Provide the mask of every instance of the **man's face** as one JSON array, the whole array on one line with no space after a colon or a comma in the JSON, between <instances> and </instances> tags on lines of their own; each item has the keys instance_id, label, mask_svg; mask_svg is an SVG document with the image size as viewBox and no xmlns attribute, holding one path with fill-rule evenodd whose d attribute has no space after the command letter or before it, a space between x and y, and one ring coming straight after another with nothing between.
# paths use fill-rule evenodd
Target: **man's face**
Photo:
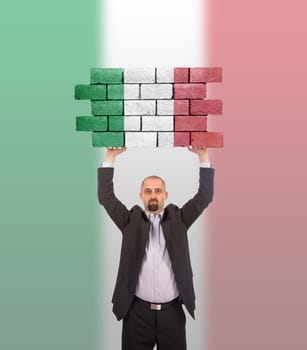
<instances>
[{"instance_id":1,"label":"man's face","mask_svg":"<svg viewBox=\"0 0 307 350\"><path fill-rule=\"evenodd\" d=\"M151 213L156 214L162 211L164 207L164 203L168 196L168 192L166 192L165 186L160 179L155 179L149 178L144 181L141 190L140 197L144 204L145 209Z\"/></svg>"}]
</instances>

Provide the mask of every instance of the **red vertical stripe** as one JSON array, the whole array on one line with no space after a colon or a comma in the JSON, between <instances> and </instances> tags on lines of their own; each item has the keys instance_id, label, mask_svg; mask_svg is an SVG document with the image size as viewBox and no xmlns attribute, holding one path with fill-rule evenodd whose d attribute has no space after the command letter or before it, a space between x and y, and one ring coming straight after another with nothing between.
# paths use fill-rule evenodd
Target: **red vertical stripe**
<instances>
[{"instance_id":1,"label":"red vertical stripe","mask_svg":"<svg viewBox=\"0 0 307 350\"><path fill-rule=\"evenodd\" d=\"M307 280L306 276L307 256L306 184L307 174L306 156L307 144L306 132L307 128L306 108L307 54L306 44L307 28L306 14L307 6L305 2L296 0L289 2L236 0L232 1L210 0L210 57L209 64L223 66L223 85L215 84L214 95L222 98L224 103L224 117L212 119L210 127L225 131L225 149L211 152L211 158L216 170L215 199L210 209L209 260L210 275L209 282L209 350L215 350L274 350L307 350L306 326L307 322Z\"/></svg>"}]
</instances>

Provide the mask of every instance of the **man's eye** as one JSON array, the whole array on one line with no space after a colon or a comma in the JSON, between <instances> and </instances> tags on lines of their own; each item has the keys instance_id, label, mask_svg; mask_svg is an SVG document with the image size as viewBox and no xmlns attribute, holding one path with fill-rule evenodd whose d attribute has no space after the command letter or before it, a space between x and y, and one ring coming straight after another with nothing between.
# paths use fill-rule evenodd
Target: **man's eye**
<instances>
[{"instance_id":1,"label":"man's eye","mask_svg":"<svg viewBox=\"0 0 307 350\"><path fill-rule=\"evenodd\" d=\"M161 189L156 189L157 194L158 193L161 193Z\"/></svg>"}]
</instances>

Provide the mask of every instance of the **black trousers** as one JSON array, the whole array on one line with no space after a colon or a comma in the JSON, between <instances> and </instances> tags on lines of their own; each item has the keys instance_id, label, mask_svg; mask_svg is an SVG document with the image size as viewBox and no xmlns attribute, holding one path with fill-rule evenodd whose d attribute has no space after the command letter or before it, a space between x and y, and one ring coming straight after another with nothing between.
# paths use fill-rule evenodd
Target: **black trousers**
<instances>
[{"instance_id":1,"label":"black trousers","mask_svg":"<svg viewBox=\"0 0 307 350\"><path fill-rule=\"evenodd\" d=\"M135 300L134 301L128 313L123 320L122 339L122 350L152 350L156 344L158 350L186 350L186 334L185 330L186 320L185 314L183 310L181 302L175 302L161 310L152 310L148 304Z\"/></svg>"}]
</instances>

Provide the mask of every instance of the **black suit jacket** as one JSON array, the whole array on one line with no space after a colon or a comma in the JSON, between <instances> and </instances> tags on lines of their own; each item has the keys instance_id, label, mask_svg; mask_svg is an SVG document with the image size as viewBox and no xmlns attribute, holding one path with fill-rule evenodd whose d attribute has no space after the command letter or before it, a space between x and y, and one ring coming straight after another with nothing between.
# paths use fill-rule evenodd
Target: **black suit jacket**
<instances>
[{"instance_id":1,"label":"black suit jacket","mask_svg":"<svg viewBox=\"0 0 307 350\"><path fill-rule=\"evenodd\" d=\"M150 223L142 208L136 205L129 210L117 198L114 193L113 184L113 180L114 168L98 168L98 199L122 233L122 243L119 267L116 284L114 291L112 300L113 304L113 311L118 320L122 319L128 311L133 300L140 269L145 252L146 243L149 237ZM177 286L182 300L190 314L194 319L195 301L195 297L192 278L193 276L190 260L187 233L188 229L212 200L213 196L213 185L214 169L210 168L200 168L200 179L198 191L193 198L186 202L181 209L173 204L167 205L164 209L164 213L161 223Z\"/></svg>"}]
</instances>

